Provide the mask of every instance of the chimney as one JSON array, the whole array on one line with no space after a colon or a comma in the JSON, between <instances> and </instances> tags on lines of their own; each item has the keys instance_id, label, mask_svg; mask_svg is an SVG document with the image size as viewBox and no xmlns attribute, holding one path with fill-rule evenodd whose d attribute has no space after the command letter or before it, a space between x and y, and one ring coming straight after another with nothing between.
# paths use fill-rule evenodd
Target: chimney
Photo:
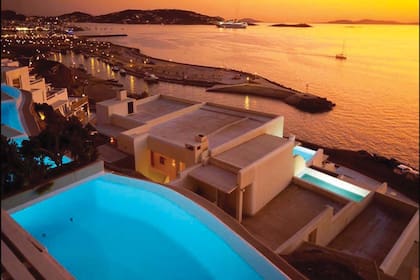
<instances>
[{"instance_id":1,"label":"chimney","mask_svg":"<svg viewBox=\"0 0 420 280\"><path fill-rule=\"evenodd\" d=\"M125 90L121 90L117 92L117 94L116 98L121 101L127 99L127 91Z\"/></svg>"}]
</instances>

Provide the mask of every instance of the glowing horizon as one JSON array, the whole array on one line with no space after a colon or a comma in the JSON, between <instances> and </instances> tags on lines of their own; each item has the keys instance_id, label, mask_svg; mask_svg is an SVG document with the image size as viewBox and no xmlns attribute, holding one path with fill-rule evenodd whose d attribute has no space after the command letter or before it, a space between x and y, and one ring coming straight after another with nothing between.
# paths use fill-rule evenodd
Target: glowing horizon
<instances>
[{"instance_id":1,"label":"glowing horizon","mask_svg":"<svg viewBox=\"0 0 420 280\"><path fill-rule=\"evenodd\" d=\"M78 11L96 15L105 14L130 9L148 10L155 9L176 9L187 10L210 16L220 16L226 19L241 18L251 18L267 22L322 22L342 19L355 20L367 19L380 20L389 20L407 23L419 23L419 2L415 0L401 0L375 1L355 0L348 2L334 0L320 0L315 3L311 0L288 1L284 0L227 0L221 1L203 0L199 1L189 0L178 0L175 5L169 0L156 0L152 2L139 3L133 0L107 1L94 0L88 1L82 0L60 1L58 6L56 0L2 0L2 10L12 10L27 15L55 16Z\"/></svg>"}]
</instances>

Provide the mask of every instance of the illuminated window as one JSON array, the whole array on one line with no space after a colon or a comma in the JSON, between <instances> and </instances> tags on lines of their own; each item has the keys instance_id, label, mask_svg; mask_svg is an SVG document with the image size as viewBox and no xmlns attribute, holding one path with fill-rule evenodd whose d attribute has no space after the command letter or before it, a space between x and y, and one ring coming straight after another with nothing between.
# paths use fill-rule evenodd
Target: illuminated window
<instances>
[{"instance_id":1,"label":"illuminated window","mask_svg":"<svg viewBox=\"0 0 420 280\"><path fill-rule=\"evenodd\" d=\"M21 83L20 78L15 78L17 79L13 79L12 82L12 86L16 88L20 88L21 87Z\"/></svg>"}]
</instances>

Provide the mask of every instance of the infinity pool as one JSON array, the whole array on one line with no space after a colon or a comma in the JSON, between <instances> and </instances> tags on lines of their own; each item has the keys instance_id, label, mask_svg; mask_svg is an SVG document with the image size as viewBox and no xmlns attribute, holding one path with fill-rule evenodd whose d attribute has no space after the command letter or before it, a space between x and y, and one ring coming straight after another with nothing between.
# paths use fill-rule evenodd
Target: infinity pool
<instances>
[{"instance_id":1,"label":"infinity pool","mask_svg":"<svg viewBox=\"0 0 420 280\"><path fill-rule=\"evenodd\" d=\"M12 211L12 217L46 247L51 255L78 279L289 279L282 272L246 242L207 211L178 193L153 183L105 173L32 204L16 212Z\"/></svg>"},{"instance_id":2,"label":"infinity pool","mask_svg":"<svg viewBox=\"0 0 420 280\"><path fill-rule=\"evenodd\" d=\"M359 202L365 198L370 192L370 191L364 189L344 181L339 179L315 170L311 168L306 167L298 176L300 178L319 187L354 201Z\"/></svg>"},{"instance_id":3,"label":"infinity pool","mask_svg":"<svg viewBox=\"0 0 420 280\"><path fill-rule=\"evenodd\" d=\"M307 162L312 159L313 156L315 155L316 151L300 146L295 146L293 149L293 155L299 155L303 157L305 161L306 162Z\"/></svg>"}]
</instances>

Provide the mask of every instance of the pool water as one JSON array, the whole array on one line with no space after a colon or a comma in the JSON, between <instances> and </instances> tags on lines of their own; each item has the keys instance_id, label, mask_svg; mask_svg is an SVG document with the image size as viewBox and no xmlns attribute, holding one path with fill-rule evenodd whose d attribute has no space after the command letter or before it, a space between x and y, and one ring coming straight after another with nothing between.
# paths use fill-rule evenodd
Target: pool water
<instances>
[{"instance_id":1,"label":"pool water","mask_svg":"<svg viewBox=\"0 0 420 280\"><path fill-rule=\"evenodd\" d=\"M353 201L358 202L362 201L370 192L366 190L354 185L331 176L315 170L310 168L305 168L304 171L299 174L298 177L321 188L334 193L341 196Z\"/></svg>"},{"instance_id":2,"label":"pool water","mask_svg":"<svg viewBox=\"0 0 420 280\"><path fill-rule=\"evenodd\" d=\"M22 133L25 133L25 130L24 130L17 110L16 101L12 100L8 100L6 101L2 101L1 104L1 124L6 125Z\"/></svg>"},{"instance_id":3,"label":"pool water","mask_svg":"<svg viewBox=\"0 0 420 280\"><path fill-rule=\"evenodd\" d=\"M293 149L293 155L299 155L303 157L305 161L306 162L307 162L312 159L313 156L315 155L316 151L300 146L295 146Z\"/></svg>"},{"instance_id":4,"label":"pool water","mask_svg":"<svg viewBox=\"0 0 420 280\"><path fill-rule=\"evenodd\" d=\"M288 279L281 271L211 214L193 202L173 191L153 183L105 173L11 214L13 218L47 248L49 253L72 274L78 279Z\"/></svg>"}]
</instances>

